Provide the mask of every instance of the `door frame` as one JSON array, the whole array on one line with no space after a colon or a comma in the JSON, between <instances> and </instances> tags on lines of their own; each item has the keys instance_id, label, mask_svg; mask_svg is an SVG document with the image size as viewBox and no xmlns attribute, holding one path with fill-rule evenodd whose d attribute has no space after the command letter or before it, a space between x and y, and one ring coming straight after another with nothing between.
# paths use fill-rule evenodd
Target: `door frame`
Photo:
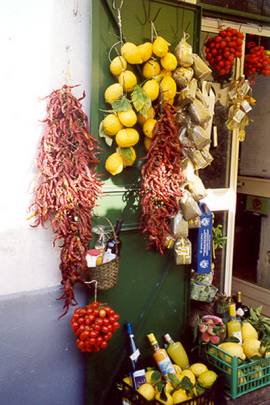
<instances>
[{"instance_id":1,"label":"door frame","mask_svg":"<svg viewBox=\"0 0 270 405\"><path fill-rule=\"evenodd\" d=\"M239 180L243 182L240 175L238 179L239 145L238 133L235 129L232 134L231 156L230 160L229 181L228 188L208 189L208 195L204 200L212 211L228 211L227 236L225 263L224 294L230 296L235 286L241 286L240 290L243 292L243 295L254 301L258 302L259 291L263 290L264 296L268 295L268 302L270 302L270 291L254 285L254 290L251 283L242 283L232 276L233 266L234 244L235 226L236 206L236 202ZM201 24L201 31L208 32L215 34L219 32L220 28L230 26L246 34L252 34L266 36L270 37L270 27L261 24L251 23L234 22L227 19L220 18L203 17ZM236 63L235 78L243 77L244 66L245 37L242 48L242 58ZM247 184L246 178L244 183ZM257 185L262 183L256 182ZM270 314L270 305L269 312Z\"/></svg>"}]
</instances>

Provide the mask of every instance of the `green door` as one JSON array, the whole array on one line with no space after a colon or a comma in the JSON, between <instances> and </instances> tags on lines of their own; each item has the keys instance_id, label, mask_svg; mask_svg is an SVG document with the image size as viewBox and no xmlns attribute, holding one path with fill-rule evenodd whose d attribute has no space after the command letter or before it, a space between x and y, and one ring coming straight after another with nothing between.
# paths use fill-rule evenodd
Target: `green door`
<instances>
[{"instance_id":1,"label":"green door","mask_svg":"<svg viewBox=\"0 0 270 405\"><path fill-rule=\"evenodd\" d=\"M139 158L136 166L113 178L105 174L104 163L106 156L113 151L101 141L103 149L100 167L105 182L103 196L96 211L96 215L108 217L112 222L121 217L124 219L124 227L121 235L122 247L118 285L107 292L99 293L98 300L106 302L120 314L120 321L123 326L127 320L133 323L137 343L144 359L149 366L152 362L151 351L145 338L147 333L154 332L162 345L162 337L167 331L174 337L184 340L183 332L186 321L189 292L189 269L174 264L173 258L169 255L163 256L146 250L146 244L138 230L138 191L141 161ZM155 0L124 0L121 12L124 39L138 44L150 40L150 20L155 20L154 24L158 34L171 41L172 50L181 38L183 31L189 32L190 42L196 51L200 19L196 8L176 1ZM108 109L103 100L104 89L115 81L109 71L109 62L108 53L114 43L118 41L117 14L112 5L120 6L121 0L93 1L92 2L92 71L91 102L91 133L98 137L99 124L105 115L101 110ZM87 355L87 405L112 405L117 403L115 396L115 382L127 369L126 338L123 327L114 334L107 350ZM138 157L145 155L142 147Z\"/></svg>"}]
</instances>

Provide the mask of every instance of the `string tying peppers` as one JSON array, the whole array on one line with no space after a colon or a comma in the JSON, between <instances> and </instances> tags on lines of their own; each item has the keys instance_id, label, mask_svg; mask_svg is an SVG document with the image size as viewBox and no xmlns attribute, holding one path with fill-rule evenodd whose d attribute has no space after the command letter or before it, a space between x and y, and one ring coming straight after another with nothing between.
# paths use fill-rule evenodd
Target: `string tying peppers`
<instances>
[{"instance_id":1,"label":"string tying peppers","mask_svg":"<svg viewBox=\"0 0 270 405\"><path fill-rule=\"evenodd\" d=\"M39 171L38 181L34 191L34 198L30 208L34 213L30 216L36 218L32 227L43 226L49 222L55 235L53 245L58 241L61 243L60 270L62 278L63 294L58 298L64 300L64 312L62 316L66 314L70 306L76 304L73 288L75 283L81 281L80 274L86 267L85 255L88 243L92 236L92 211L101 192L101 182L96 172L98 147L96 139L89 134L88 119L82 109L81 100L85 97L85 93L78 99L72 95L71 91L74 86L64 85L61 89L53 91L47 98L47 116L44 121L45 125L43 135L40 142L37 160L37 167Z\"/></svg>"},{"instance_id":2,"label":"string tying peppers","mask_svg":"<svg viewBox=\"0 0 270 405\"><path fill-rule=\"evenodd\" d=\"M143 167L141 172L142 176L140 194L141 215L140 220L140 226L143 234L146 235L148 242L148 248L156 250L163 254L166 249L166 237L172 234L170 223L170 219L179 211L179 199L182 195L180 187L183 182L183 178L181 166L182 155L181 150L181 145L179 139L179 127L175 119L175 112L174 107L168 104L163 107L163 111L154 129L154 139L146 157L147 160Z\"/></svg>"}]
</instances>

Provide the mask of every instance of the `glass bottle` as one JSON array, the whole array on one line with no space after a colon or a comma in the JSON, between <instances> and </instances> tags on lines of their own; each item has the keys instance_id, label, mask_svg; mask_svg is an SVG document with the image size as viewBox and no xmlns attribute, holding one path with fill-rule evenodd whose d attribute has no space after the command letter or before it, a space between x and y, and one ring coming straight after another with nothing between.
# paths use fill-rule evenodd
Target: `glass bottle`
<instances>
[{"instance_id":1,"label":"glass bottle","mask_svg":"<svg viewBox=\"0 0 270 405\"><path fill-rule=\"evenodd\" d=\"M176 374L176 372L166 350L162 348L160 348L156 338L154 334L150 332L147 336L154 352L153 356L161 372L165 377L165 379L168 374Z\"/></svg>"},{"instance_id":2,"label":"glass bottle","mask_svg":"<svg viewBox=\"0 0 270 405\"><path fill-rule=\"evenodd\" d=\"M227 323L227 336L230 337L234 337L238 339L240 344L242 344L241 322L240 320L236 318L236 305L235 303L231 303L229 306L229 315L230 319Z\"/></svg>"},{"instance_id":3,"label":"glass bottle","mask_svg":"<svg viewBox=\"0 0 270 405\"><path fill-rule=\"evenodd\" d=\"M244 305L242 302L242 295L241 291L239 291L237 292L236 303L236 315L240 317L241 319L245 319L249 316L250 312L248 306Z\"/></svg>"},{"instance_id":4,"label":"glass bottle","mask_svg":"<svg viewBox=\"0 0 270 405\"><path fill-rule=\"evenodd\" d=\"M138 389L140 385L146 383L145 370L139 366L139 365L138 361L140 356L140 352L136 345L135 341L134 336L132 325L129 321L126 325L126 329L129 343L129 351L130 355L129 356L131 367L131 371L130 373L134 389Z\"/></svg>"},{"instance_id":5,"label":"glass bottle","mask_svg":"<svg viewBox=\"0 0 270 405\"><path fill-rule=\"evenodd\" d=\"M185 369L189 367L189 360L186 352L183 346L180 341L174 342L173 340L168 333L164 337L165 341L169 344L168 345L166 349L168 354L174 363L178 365L181 369Z\"/></svg>"}]
</instances>

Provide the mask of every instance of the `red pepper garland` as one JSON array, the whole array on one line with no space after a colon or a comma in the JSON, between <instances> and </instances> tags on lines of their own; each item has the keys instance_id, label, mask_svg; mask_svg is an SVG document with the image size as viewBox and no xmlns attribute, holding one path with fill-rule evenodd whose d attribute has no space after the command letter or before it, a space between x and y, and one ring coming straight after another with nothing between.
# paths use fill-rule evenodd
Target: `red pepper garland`
<instances>
[{"instance_id":1,"label":"red pepper garland","mask_svg":"<svg viewBox=\"0 0 270 405\"><path fill-rule=\"evenodd\" d=\"M34 226L44 225L48 220L55 234L54 245L57 240L61 241L61 258L60 269L62 277L63 294L59 299L64 299L64 312L62 316L66 314L70 305L77 304L73 290L74 284L80 280L80 273L86 269L85 255L89 241L92 236L92 211L101 192L101 183L96 172L98 147L96 139L89 134L88 119L82 108L81 101L85 96L85 92L82 98L78 99L72 95L71 90L74 87L65 85L61 89L53 91L48 97L47 112L47 117L44 121L45 129L40 143L37 164L40 173L38 182L34 191L34 200L31 206L35 220Z\"/></svg>"},{"instance_id":2,"label":"red pepper garland","mask_svg":"<svg viewBox=\"0 0 270 405\"><path fill-rule=\"evenodd\" d=\"M180 188L183 181L183 177L181 173L181 162L182 158L181 149L181 145L179 139L179 128L174 116L175 110L171 105L165 105L161 117L156 124L154 131L154 140L147 155L147 160L142 169L142 174L140 194L141 215L140 220L140 225L142 232L148 239L148 247L157 250L163 255L166 249L166 237L173 234L170 227L170 219L177 213L179 208L178 203L181 196L181 192Z\"/></svg>"}]
</instances>

